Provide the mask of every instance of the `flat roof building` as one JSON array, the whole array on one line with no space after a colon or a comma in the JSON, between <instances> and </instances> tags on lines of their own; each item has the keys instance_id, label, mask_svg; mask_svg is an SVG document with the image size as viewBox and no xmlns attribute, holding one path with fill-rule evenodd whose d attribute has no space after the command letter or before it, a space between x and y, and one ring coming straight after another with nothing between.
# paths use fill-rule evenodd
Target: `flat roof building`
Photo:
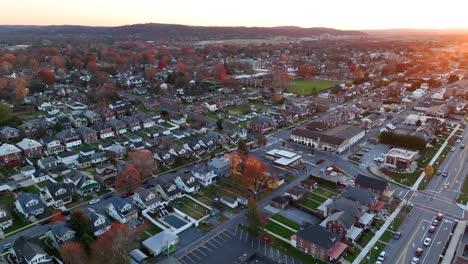
<instances>
[{"instance_id":1,"label":"flat roof building","mask_svg":"<svg viewBox=\"0 0 468 264\"><path fill-rule=\"evenodd\" d=\"M284 150L274 149L269 151L265 154L265 158L269 160L271 160L276 164L282 166L295 166L301 162L302 162L302 156L292 152Z\"/></svg>"}]
</instances>

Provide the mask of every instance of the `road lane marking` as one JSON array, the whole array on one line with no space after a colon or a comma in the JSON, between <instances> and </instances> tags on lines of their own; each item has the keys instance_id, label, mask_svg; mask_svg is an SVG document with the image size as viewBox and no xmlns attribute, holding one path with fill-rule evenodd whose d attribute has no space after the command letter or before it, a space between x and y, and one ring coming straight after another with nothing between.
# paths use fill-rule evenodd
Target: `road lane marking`
<instances>
[{"instance_id":1,"label":"road lane marking","mask_svg":"<svg viewBox=\"0 0 468 264\"><path fill-rule=\"evenodd\" d=\"M410 242L412 242L414 237L417 233L419 229L416 228L412 235L408 241L402 252L404 254L401 254L399 258L398 257L397 262L404 264L406 263L406 257L409 245L410 245ZM415 226L419 226L421 222L422 221L418 221L417 225ZM400 260L403 256L402 262L400 262Z\"/></svg>"},{"instance_id":2,"label":"road lane marking","mask_svg":"<svg viewBox=\"0 0 468 264\"><path fill-rule=\"evenodd\" d=\"M434 236L434 241L437 237L437 235L442 228L442 225L445 223L443 222L442 221L441 225L436 232ZM424 263L424 261L428 254L425 254L423 258L421 259L421 263ZM430 250L432 246L435 243L431 243L429 246L427 251L430 252Z\"/></svg>"}]
</instances>

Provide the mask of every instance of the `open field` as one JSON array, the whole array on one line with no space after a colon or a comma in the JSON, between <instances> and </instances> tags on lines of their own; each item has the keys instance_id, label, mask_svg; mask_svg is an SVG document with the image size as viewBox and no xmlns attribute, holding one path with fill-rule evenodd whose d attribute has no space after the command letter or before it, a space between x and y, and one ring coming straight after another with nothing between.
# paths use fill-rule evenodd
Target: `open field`
<instances>
[{"instance_id":1,"label":"open field","mask_svg":"<svg viewBox=\"0 0 468 264\"><path fill-rule=\"evenodd\" d=\"M312 80L295 80L290 83L290 87L288 88L288 92L294 93L300 95L312 95L318 93L323 90L327 89L335 85L337 83L332 81L322 80L310 79Z\"/></svg>"},{"instance_id":2,"label":"open field","mask_svg":"<svg viewBox=\"0 0 468 264\"><path fill-rule=\"evenodd\" d=\"M290 238L294 233L294 232L278 224L271 221L267 221L264 226L265 229L278 235L284 238L289 240Z\"/></svg>"}]
</instances>

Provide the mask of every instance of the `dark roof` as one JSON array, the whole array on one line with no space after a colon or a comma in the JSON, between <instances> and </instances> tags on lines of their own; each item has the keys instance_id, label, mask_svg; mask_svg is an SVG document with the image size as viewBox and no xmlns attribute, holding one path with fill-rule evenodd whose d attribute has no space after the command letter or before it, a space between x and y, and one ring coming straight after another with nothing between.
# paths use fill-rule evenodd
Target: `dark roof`
<instances>
[{"instance_id":1,"label":"dark roof","mask_svg":"<svg viewBox=\"0 0 468 264\"><path fill-rule=\"evenodd\" d=\"M24 211L27 213L29 213L37 210L41 208L44 208L44 205L40 198L41 197L37 194L35 194L23 192L17 198L17 199L23 210ZM32 200L36 200L39 202L38 203L29 207L26 207L26 204Z\"/></svg>"},{"instance_id":2,"label":"dark roof","mask_svg":"<svg viewBox=\"0 0 468 264\"><path fill-rule=\"evenodd\" d=\"M356 177L355 181L355 185L362 188L371 188L375 190L383 191L387 188L388 184L387 182L382 180L366 176L360 174Z\"/></svg>"},{"instance_id":3,"label":"dark roof","mask_svg":"<svg viewBox=\"0 0 468 264\"><path fill-rule=\"evenodd\" d=\"M353 217L359 218L365 213L368 211L368 208L358 203L348 199L341 197L340 197L328 206L328 208L334 211L346 211L350 213Z\"/></svg>"},{"instance_id":4,"label":"dark roof","mask_svg":"<svg viewBox=\"0 0 468 264\"><path fill-rule=\"evenodd\" d=\"M377 194L366 189L364 189L357 187L350 187L345 191L341 194L343 198L344 197L349 199L363 202L367 204L373 204L378 200L378 196Z\"/></svg>"},{"instance_id":5,"label":"dark roof","mask_svg":"<svg viewBox=\"0 0 468 264\"><path fill-rule=\"evenodd\" d=\"M273 198L272 201L277 203L280 204L284 204L288 203L290 199L288 197L284 196L277 196Z\"/></svg>"},{"instance_id":6,"label":"dark roof","mask_svg":"<svg viewBox=\"0 0 468 264\"><path fill-rule=\"evenodd\" d=\"M73 194L74 184L72 183L52 183L48 185L47 188L48 189L52 199L55 201L57 201L70 198ZM64 193L60 194L56 194L57 191L61 189L64 189L65 191Z\"/></svg>"},{"instance_id":7,"label":"dark roof","mask_svg":"<svg viewBox=\"0 0 468 264\"><path fill-rule=\"evenodd\" d=\"M311 242L327 250L330 250L334 245L340 241L340 237L339 235L320 226L316 225L312 225L312 226L307 227L297 232L297 236L303 239Z\"/></svg>"},{"instance_id":8,"label":"dark roof","mask_svg":"<svg viewBox=\"0 0 468 264\"><path fill-rule=\"evenodd\" d=\"M19 259L23 259L27 261L26 263L28 263L38 254L46 254L45 252L39 245L40 242L36 239L29 239L23 236L21 236L13 242L13 249Z\"/></svg>"},{"instance_id":9,"label":"dark roof","mask_svg":"<svg viewBox=\"0 0 468 264\"><path fill-rule=\"evenodd\" d=\"M337 212L328 217L328 221L336 221L340 223L340 225L347 229L351 228L354 225L355 221L349 212L345 211L339 211L341 212Z\"/></svg>"}]
</instances>

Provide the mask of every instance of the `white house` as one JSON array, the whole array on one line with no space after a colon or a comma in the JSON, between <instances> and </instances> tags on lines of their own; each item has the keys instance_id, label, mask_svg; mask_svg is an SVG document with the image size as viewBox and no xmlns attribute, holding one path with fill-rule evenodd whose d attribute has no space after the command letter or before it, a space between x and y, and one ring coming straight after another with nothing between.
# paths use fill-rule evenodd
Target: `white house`
<instances>
[{"instance_id":1,"label":"white house","mask_svg":"<svg viewBox=\"0 0 468 264\"><path fill-rule=\"evenodd\" d=\"M110 198L110 202L106 208L106 211L109 216L120 223L127 223L138 218L138 211L135 206L131 203L131 199L130 198L124 199L118 196L113 196L115 197Z\"/></svg>"},{"instance_id":2,"label":"white house","mask_svg":"<svg viewBox=\"0 0 468 264\"><path fill-rule=\"evenodd\" d=\"M195 177L194 177L190 174L182 174L178 176L177 176L174 181L178 187L187 193L193 193L198 191L200 187L199 183L198 182Z\"/></svg>"},{"instance_id":3,"label":"white house","mask_svg":"<svg viewBox=\"0 0 468 264\"><path fill-rule=\"evenodd\" d=\"M13 246L10 250L11 257L14 263L27 264L38 264L43 263L47 264L52 263L52 258L44 251L40 245L40 240L28 239L23 236L21 236L13 242Z\"/></svg>"},{"instance_id":4,"label":"white house","mask_svg":"<svg viewBox=\"0 0 468 264\"><path fill-rule=\"evenodd\" d=\"M210 168L206 163L202 163L195 167L192 171L193 176L200 182L200 184L206 187L214 183L217 176L214 171L214 169Z\"/></svg>"},{"instance_id":5,"label":"white house","mask_svg":"<svg viewBox=\"0 0 468 264\"><path fill-rule=\"evenodd\" d=\"M111 223L108 218L104 215L97 212L95 209L91 208L84 208L83 211L88 217L91 224L91 228L94 236L97 237L101 236L103 234L108 231L111 227Z\"/></svg>"},{"instance_id":6,"label":"white house","mask_svg":"<svg viewBox=\"0 0 468 264\"><path fill-rule=\"evenodd\" d=\"M62 152L57 155L58 159L58 161L66 165L74 165L79 156L79 153L74 151L66 151Z\"/></svg>"},{"instance_id":7,"label":"white house","mask_svg":"<svg viewBox=\"0 0 468 264\"><path fill-rule=\"evenodd\" d=\"M29 218L31 216L36 216L40 215L44 213L44 205L39 196L40 195L22 192L17 198L16 203L15 201L15 206L18 212L22 214L25 218Z\"/></svg>"},{"instance_id":8,"label":"white house","mask_svg":"<svg viewBox=\"0 0 468 264\"><path fill-rule=\"evenodd\" d=\"M141 187L138 187L134 192L136 193L132 196L133 202L136 206L142 209L147 209L145 208L151 209L155 208L161 205L161 200L158 195L157 195L153 192Z\"/></svg>"},{"instance_id":9,"label":"white house","mask_svg":"<svg viewBox=\"0 0 468 264\"><path fill-rule=\"evenodd\" d=\"M1 229L5 229L12 226L13 224L13 220L11 216L8 211L2 208L0 208L0 227Z\"/></svg>"}]
</instances>

